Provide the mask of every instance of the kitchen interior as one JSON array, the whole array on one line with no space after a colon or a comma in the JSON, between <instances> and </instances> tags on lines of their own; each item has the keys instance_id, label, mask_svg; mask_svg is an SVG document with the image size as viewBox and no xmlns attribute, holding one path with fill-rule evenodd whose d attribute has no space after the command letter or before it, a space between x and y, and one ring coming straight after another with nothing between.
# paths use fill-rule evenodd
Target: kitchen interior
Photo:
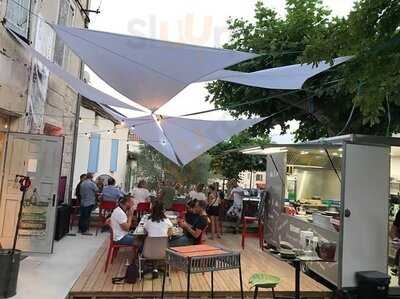
<instances>
[{"instance_id":1,"label":"kitchen interior","mask_svg":"<svg viewBox=\"0 0 400 299\"><path fill-rule=\"evenodd\" d=\"M336 249L339 239L341 196L341 173L343 153L342 147L315 147L303 148L289 147L283 150L286 154L286 183L284 189L283 213L281 217L281 223L286 224L281 226L280 237L280 245L287 243L291 247L302 249L305 254L315 255L317 246L324 246L325 259L332 261L328 263L309 263L305 270L313 272L332 284L337 285L337 277L338 265L336 261L337 250Z\"/></svg>"}]
</instances>

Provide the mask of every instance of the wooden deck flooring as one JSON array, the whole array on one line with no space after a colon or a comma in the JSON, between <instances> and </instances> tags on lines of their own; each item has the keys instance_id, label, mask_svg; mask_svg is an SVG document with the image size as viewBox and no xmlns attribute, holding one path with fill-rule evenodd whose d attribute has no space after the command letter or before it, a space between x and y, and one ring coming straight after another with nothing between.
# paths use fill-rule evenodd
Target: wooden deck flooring
<instances>
[{"instance_id":1,"label":"wooden deck flooring","mask_svg":"<svg viewBox=\"0 0 400 299\"><path fill-rule=\"evenodd\" d=\"M159 298L161 289L161 279L149 280L144 280L135 284L113 285L111 281L112 277L124 275L127 260L132 251L121 251L105 274L104 269L107 240L86 267L71 289L68 298L73 299L138 298ZM208 241L207 243L228 249L241 251L242 269L245 295L252 298L253 290L249 289L248 279L254 272L264 272L281 277L281 282L276 291L278 295L291 295L294 290L294 268L287 264L280 261L259 249L257 240L251 238L246 240L246 248L242 252L240 246L240 235L224 235L222 239L215 241ZM238 270L229 270L215 273L214 280L215 297L240 297ZM181 298L186 296L186 275L182 272L171 272L171 278L166 280L166 298ZM305 275L301 276L301 292L308 297L328 298L332 291ZM205 297L209 295L210 285L210 274L196 274L191 276L191 297ZM258 298L265 298L267 294L265 290L261 290Z\"/></svg>"}]
</instances>

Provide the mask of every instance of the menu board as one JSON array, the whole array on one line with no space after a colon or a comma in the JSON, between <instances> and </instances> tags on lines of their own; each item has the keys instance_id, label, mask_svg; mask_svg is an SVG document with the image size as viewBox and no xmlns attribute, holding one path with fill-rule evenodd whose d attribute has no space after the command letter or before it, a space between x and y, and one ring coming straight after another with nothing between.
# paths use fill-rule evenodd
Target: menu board
<instances>
[{"instance_id":1,"label":"menu board","mask_svg":"<svg viewBox=\"0 0 400 299\"><path fill-rule=\"evenodd\" d=\"M26 196L24 200L21 218L19 228L19 237L34 237L40 239L45 239L47 236L47 222L48 216L49 204L48 200L44 201L41 200L36 187L31 192L27 192Z\"/></svg>"}]
</instances>

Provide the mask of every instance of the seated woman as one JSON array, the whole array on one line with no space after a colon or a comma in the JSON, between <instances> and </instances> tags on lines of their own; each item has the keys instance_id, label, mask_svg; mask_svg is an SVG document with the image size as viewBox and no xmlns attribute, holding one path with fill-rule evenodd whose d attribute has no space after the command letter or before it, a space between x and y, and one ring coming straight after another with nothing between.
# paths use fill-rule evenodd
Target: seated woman
<instances>
[{"instance_id":1,"label":"seated woman","mask_svg":"<svg viewBox=\"0 0 400 299\"><path fill-rule=\"evenodd\" d=\"M169 237L172 233L172 229L173 225L169 219L165 216L164 211L163 203L156 200L153 204L150 217L148 219L144 224L144 228L147 233L147 237Z\"/></svg>"},{"instance_id":2,"label":"seated woman","mask_svg":"<svg viewBox=\"0 0 400 299\"><path fill-rule=\"evenodd\" d=\"M207 227L209 222L208 217L206 213L207 202L202 200L201 201L197 201L193 209L194 214L192 219L193 223L189 224L186 220L181 220L178 224L183 228L184 234L179 237L172 238L169 243L170 247L174 247L192 245L197 244L201 242L202 233Z\"/></svg>"}]
</instances>

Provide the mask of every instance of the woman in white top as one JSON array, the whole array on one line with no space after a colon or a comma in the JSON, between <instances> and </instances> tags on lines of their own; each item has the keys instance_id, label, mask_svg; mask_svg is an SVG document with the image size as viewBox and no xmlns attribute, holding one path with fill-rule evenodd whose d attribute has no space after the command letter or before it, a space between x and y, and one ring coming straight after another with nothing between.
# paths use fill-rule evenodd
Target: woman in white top
<instances>
[{"instance_id":1,"label":"woman in white top","mask_svg":"<svg viewBox=\"0 0 400 299\"><path fill-rule=\"evenodd\" d=\"M144 180L140 180L136 188L132 191L132 195L134 199L134 209L136 209L137 205L140 203L146 202L150 202L150 193L146 187L146 183Z\"/></svg>"},{"instance_id":2,"label":"woman in white top","mask_svg":"<svg viewBox=\"0 0 400 299\"><path fill-rule=\"evenodd\" d=\"M146 231L148 237L169 237L172 233L172 229L173 225L169 219L165 216L162 202L156 201L153 205L150 217L148 219L144 224L144 228Z\"/></svg>"},{"instance_id":3,"label":"woman in white top","mask_svg":"<svg viewBox=\"0 0 400 299\"><path fill-rule=\"evenodd\" d=\"M207 198L204 192L204 184L198 184L195 191L191 191L189 194L189 197L192 199L196 199L198 201L207 201Z\"/></svg>"}]
</instances>

